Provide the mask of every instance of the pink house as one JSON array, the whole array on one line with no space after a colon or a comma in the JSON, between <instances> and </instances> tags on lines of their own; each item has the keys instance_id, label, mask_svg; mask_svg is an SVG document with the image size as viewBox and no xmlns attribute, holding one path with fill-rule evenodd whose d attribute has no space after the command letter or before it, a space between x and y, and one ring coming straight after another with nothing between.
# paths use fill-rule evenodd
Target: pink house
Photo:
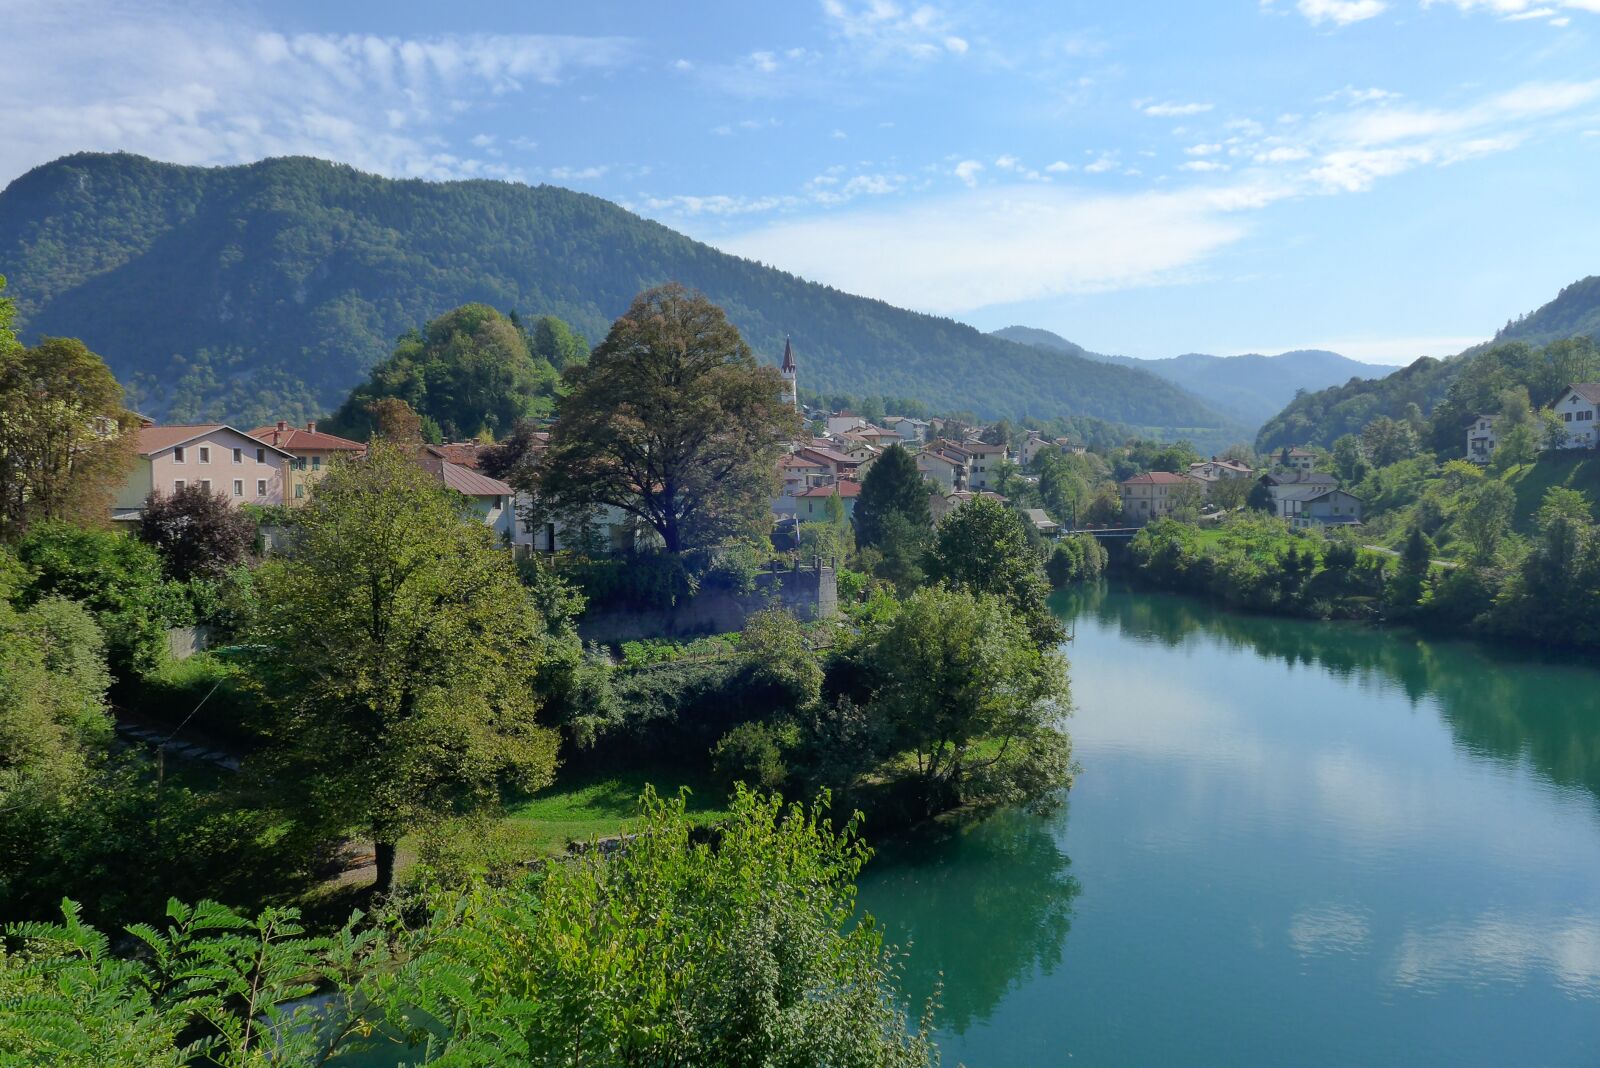
<instances>
[{"instance_id":1,"label":"pink house","mask_svg":"<svg viewBox=\"0 0 1600 1068\"><path fill-rule=\"evenodd\" d=\"M198 485L224 497L232 504L282 504L291 454L226 424L145 426L138 431L137 462L114 505L113 519L136 520L152 491L168 495L187 485Z\"/></svg>"}]
</instances>

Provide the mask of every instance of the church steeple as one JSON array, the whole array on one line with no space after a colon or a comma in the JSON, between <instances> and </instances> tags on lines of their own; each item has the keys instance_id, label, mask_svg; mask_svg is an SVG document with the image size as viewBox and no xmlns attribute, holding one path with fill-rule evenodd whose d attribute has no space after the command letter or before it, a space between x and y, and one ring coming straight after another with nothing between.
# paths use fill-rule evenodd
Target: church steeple
<instances>
[{"instance_id":1,"label":"church steeple","mask_svg":"<svg viewBox=\"0 0 1600 1068\"><path fill-rule=\"evenodd\" d=\"M780 372L784 384L782 398L798 410L797 375L797 370L790 339L786 334L784 354L780 367Z\"/></svg>"}]
</instances>

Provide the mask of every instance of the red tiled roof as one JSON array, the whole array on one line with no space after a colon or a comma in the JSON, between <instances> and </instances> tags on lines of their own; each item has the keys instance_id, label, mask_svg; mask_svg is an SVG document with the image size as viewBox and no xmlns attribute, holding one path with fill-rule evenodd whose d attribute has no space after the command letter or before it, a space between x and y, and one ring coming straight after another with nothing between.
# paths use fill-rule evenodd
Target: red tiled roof
<instances>
[{"instance_id":1,"label":"red tiled roof","mask_svg":"<svg viewBox=\"0 0 1600 1068\"><path fill-rule=\"evenodd\" d=\"M1180 484L1186 481L1186 477L1168 472L1156 471L1133 476L1124 480L1119 484L1126 485L1153 484Z\"/></svg>"},{"instance_id":2,"label":"red tiled roof","mask_svg":"<svg viewBox=\"0 0 1600 1068\"><path fill-rule=\"evenodd\" d=\"M437 445L430 444L425 446L426 450L433 455L450 463L473 469L478 467L480 450L485 447L476 442L456 442Z\"/></svg>"},{"instance_id":3,"label":"red tiled roof","mask_svg":"<svg viewBox=\"0 0 1600 1068\"><path fill-rule=\"evenodd\" d=\"M820 458L827 465L857 465L860 461L832 449L828 449L812 447L807 447L800 450L800 455L814 459Z\"/></svg>"},{"instance_id":4,"label":"red tiled roof","mask_svg":"<svg viewBox=\"0 0 1600 1068\"><path fill-rule=\"evenodd\" d=\"M853 498L859 495L861 488L861 484L855 480L847 479L842 479L833 484L813 487L794 496L801 497L829 497L837 493L842 498Z\"/></svg>"},{"instance_id":5,"label":"red tiled roof","mask_svg":"<svg viewBox=\"0 0 1600 1068\"><path fill-rule=\"evenodd\" d=\"M795 468L817 469L826 466L821 463L791 454L780 457L778 462L780 467Z\"/></svg>"},{"instance_id":6,"label":"red tiled roof","mask_svg":"<svg viewBox=\"0 0 1600 1068\"><path fill-rule=\"evenodd\" d=\"M367 447L359 442L307 428L287 426L281 430L276 426L262 426L249 432L251 436L289 452L302 451L339 451L362 452Z\"/></svg>"}]
</instances>

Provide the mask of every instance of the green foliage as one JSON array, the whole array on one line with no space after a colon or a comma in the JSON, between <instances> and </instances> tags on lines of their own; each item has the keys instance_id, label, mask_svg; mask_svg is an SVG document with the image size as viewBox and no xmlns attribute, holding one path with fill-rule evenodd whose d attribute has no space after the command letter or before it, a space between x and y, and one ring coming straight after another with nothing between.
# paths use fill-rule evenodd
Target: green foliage
<instances>
[{"instance_id":1,"label":"green foliage","mask_svg":"<svg viewBox=\"0 0 1600 1068\"><path fill-rule=\"evenodd\" d=\"M7 342L12 337L0 320L0 450L0 541L15 541L35 522L69 519L82 525L105 526L114 500L134 462L137 419L123 407L123 391L104 361L75 339L45 338L29 349Z\"/></svg>"},{"instance_id":2,"label":"green foliage","mask_svg":"<svg viewBox=\"0 0 1600 1068\"><path fill-rule=\"evenodd\" d=\"M748 346L717 306L677 285L641 293L586 363L566 369L567 396L562 399L547 454L532 489L551 508L585 510L597 505L611 505L652 528L669 555L708 550L729 541L763 531L775 485L779 443L799 432L799 416L780 400L780 381L775 370L758 366Z\"/></svg>"},{"instance_id":3,"label":"green foliage","mask_svg":"<svg viewBox=\"0 0 1600 1068\"><path fill-rule=\"evenodd\" d=\"M1063 630L1045 603L1049 588L1039 555L1030 546L1023 519L1017 512L990 498L975 497L945 517L937 529L928 564L929 576L958 590L995 596L1009 606L1023 621L1038 644L1047 645L1060 641Z\"/></svg>"},{"instance_id":4,"label":"green foliage","mask_svg":"<svg viewBox=\"0 0 1600 1068\"><path fill-rule=\"evenodd\" d=\"M507 433L518 420L549 413L557 372L549 361L533 356L522 333L513 322L486 304L466 304L428 322L423 329L403 335L390 358L372 369L368 381L354 390L328 423L329 432L364 439L373 436L372 403L386 397L404 400L426 425L430 419L450 441Z\"/></svg>"},{"instance_id":5,"label":"green foliage","mask_svg":"<svg viewBox=\"0 0 1600 1068\"><path fill-rule=\"evenodd\" d=\"M1176 386L1141 371L1006 342L949 319L903 311L714 250L600 199L553 186L481 181L439 183L391 180L308 158L280 158L238 167L179 167L128 155L79 154L36 169L11 184L0 201L0 260L10 273L21 324L30 334L71 332L92 338L113 356L113 370L135 389L134 406L168 421L217 417L256 426L279 417L303 421L331 408L393 349L394 339L444 309L477 302L558 316L588 338L601 337L642 285L676 278L730 309L742 334L775 362L786 334L805 324L794 340L808 388L920 398L937 410L971 410L983 416L1094 417L1148 427L1211 427L1224 422L1213 410Z\"/></svg>"},{"instance_id":6,"label":"green foliage","mask_svg":"<svg viewBox=\"0 0 1600 1068\"><path fill-rule=\"evenodd\" d=\"M1108 563L1108 552L1092 534L1078 534L1064 538L1056 543L1046 564L1046 573L1051 585L1057 589L1073 583L1097 579L1103 574Z\"/></svg>"},{"instance_id":7,"label":"green foliage","mask_svg":"<svg viewBox=\"0 0 1600 1068\"><path fill-rule=\"evenodd\" d=\"M1026 621L996 597L935 587L913 593L890 619L868 627L860 657L871 678L870 712L888 738L889 752L911 752L927 814L961 803L1000 803L1045 806L1068 781L1070 743L1061 725L1068 708L1066 664L1059 652L1038 646Z\"/></svg>"},{"instance_id":8,"label":"green foliage","mask_svg":"<svg viewBox=\"0 0 1600 1068\"><path fill-rule=\"evenodd\" d=\"M146 501L141 515L138 532L140 539L154 547L161 556L166 573L172 579L183 582L193 578L217 580L243 563L256 540L256 524L251 516L231 506L224 496L211 493L197 482L180 488L168 496L154 491Z\"/></svg>"},{"instance_id":9,"label":"green foliage","mask_svg":"<svg viewBox=\"0 0 1600 1068\"><path fill-rule=\"evenodd\" d=\"M885 524L890 513L897 514L914 526L929 529L932 525L928 492L921 474L917 469L915 455L899 444L893 444L874 460L863 479L854 510L854 519L857 541L861 546L883 549L886 538Z\"/></svg>"},{"instance_id":10,"label":"green foliage","mask_svg":"<svg viewBox=\"0 0 1600 1068\"><path fill-rule=\"evenodd\" d=\"M190 622L189 611L182 588L164 578L157 552L138 540L108 532L88 530L54 522L37 525L17 544L18 559L34 573L23 598L29 603L54 595L82 604L94 617L105 635L112 672L125 680L156 669L165 655L166 629Z\"/></svg>"},{"instance_id":11,"label":"green foliage","mask_svg":"<svg viewBox=\"0 0 1600 1068\"><path fill-rule=\"evenodd\" d=\"M717 779L731 787L740 782L754 790L771 791L780 789L788 779L789 770L785 762L785 752L793 749L801 742L798 728L791 722L772 724L751 721L739 724L718 740L711 752L712 770Z\"/></svg>"},{"instance_id":12,"label":"green foliage","mask_svg":"<svg viewBox=\"0 0 1600 1068\"><path fill-rule=\"evenodd\" d=\"M411 827L491 803L504 783L531 790L551 780L557 736L535 722L548 635L508 555L494 547L490 531L470 517L464 500L431 480L404 450L376 443L362 464L335 466L302 511L298 535L288 555L267 561L258 574L260 610L252 631L265 693L276 707L272 758L284 781L302 787L310 812L373 837L379 847L379 889L390 887L394 844Z\"/></svg>"}]
</instances>

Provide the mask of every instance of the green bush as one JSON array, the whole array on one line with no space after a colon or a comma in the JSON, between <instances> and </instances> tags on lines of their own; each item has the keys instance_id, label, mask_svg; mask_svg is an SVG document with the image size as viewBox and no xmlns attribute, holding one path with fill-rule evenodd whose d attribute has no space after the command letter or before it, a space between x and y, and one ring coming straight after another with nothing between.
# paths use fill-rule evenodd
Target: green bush
<instances>
[{"instance_id":1,"label":"green bush","mask_svg":"<svg viewBox=\"0 0 1600 1068\"><path fill-rule=\"evenodd\" d=\"M796 747L800 740L799 729L792 723L772 724L746 721L736 726L720 738L711 751L711 761L714 775L731 788L738 783L763 792L777 790L783 786L789 774L784 754Z\"/></svg>"}]
</instances>

